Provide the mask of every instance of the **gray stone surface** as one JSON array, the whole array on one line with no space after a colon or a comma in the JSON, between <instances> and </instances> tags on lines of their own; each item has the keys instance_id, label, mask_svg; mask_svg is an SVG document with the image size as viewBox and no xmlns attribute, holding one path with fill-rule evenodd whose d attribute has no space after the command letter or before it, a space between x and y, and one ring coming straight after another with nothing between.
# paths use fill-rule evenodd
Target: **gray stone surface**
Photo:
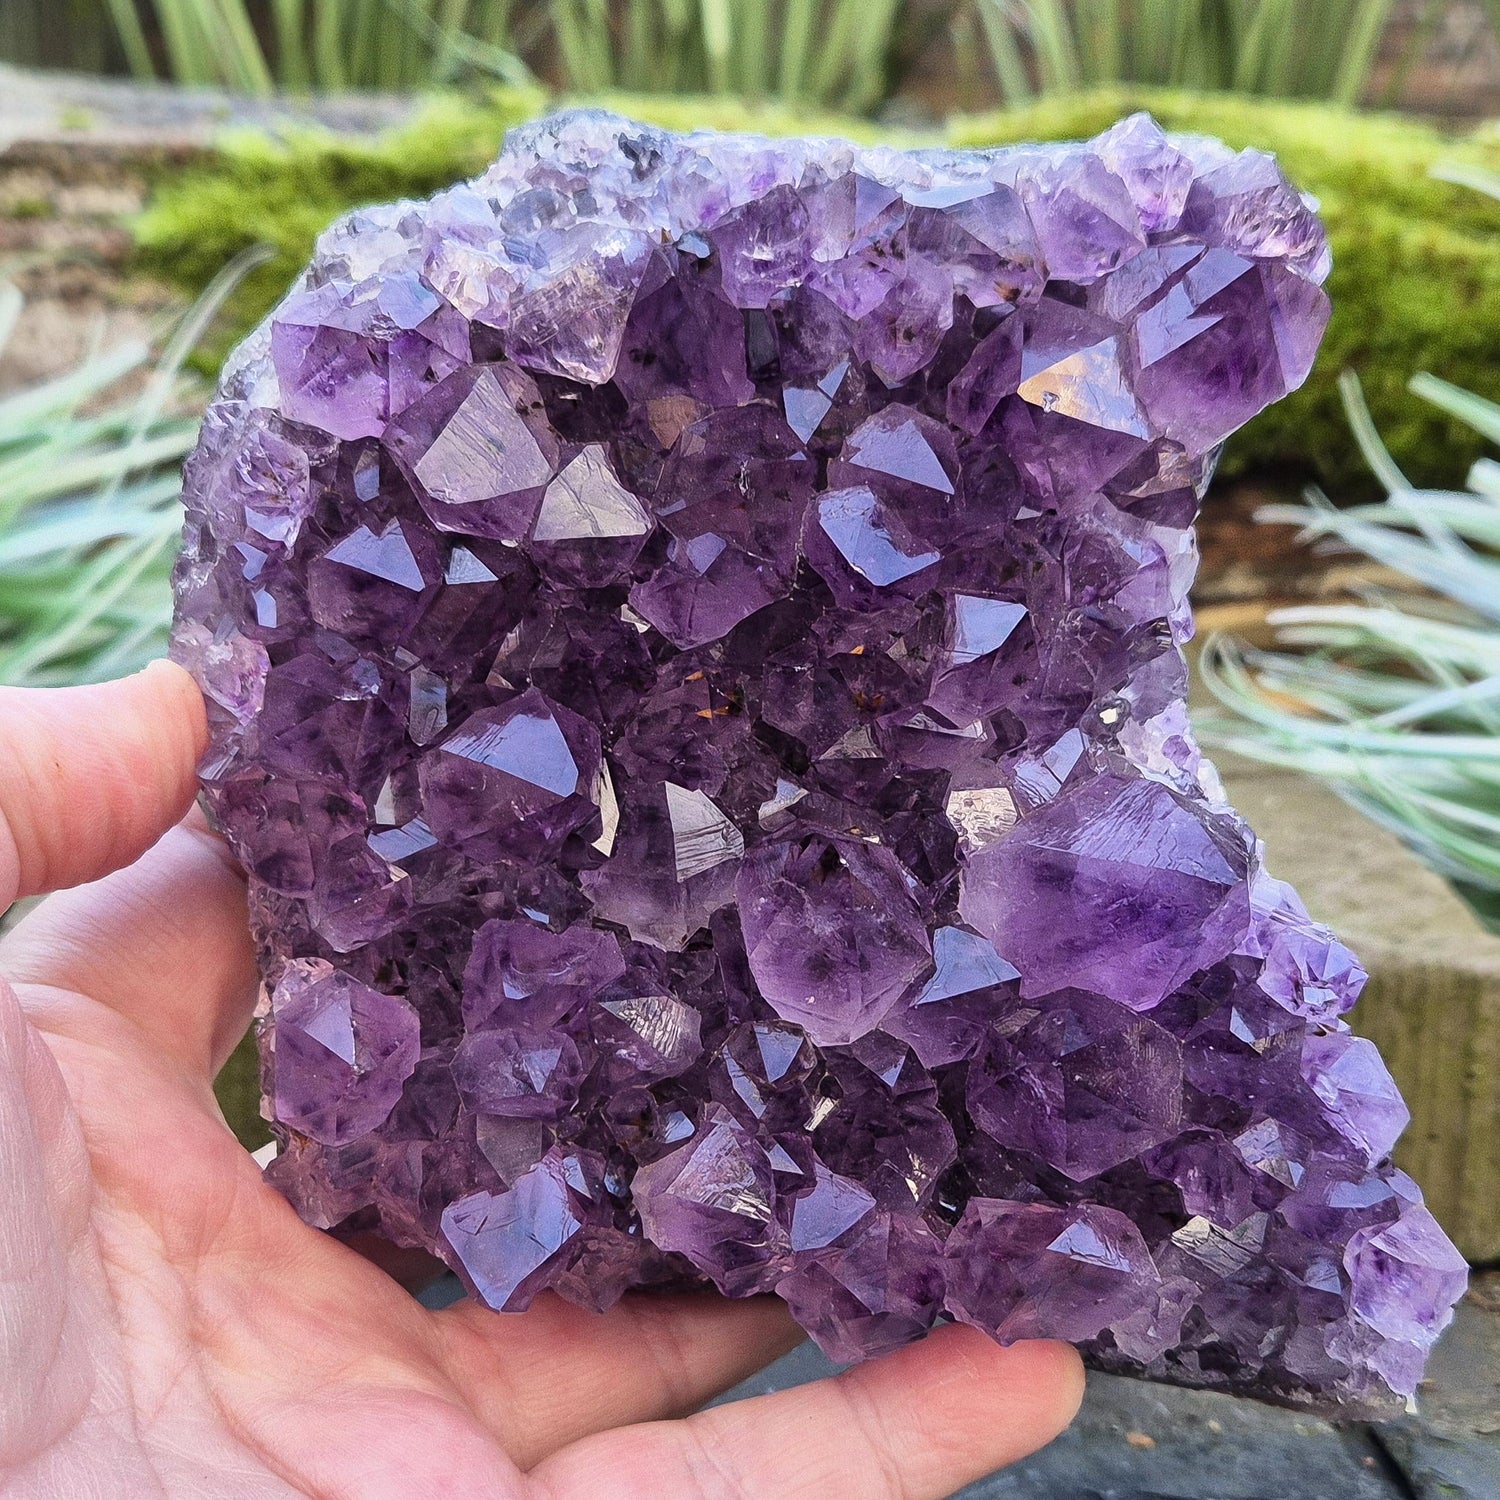
<instances>
[{"instance_id":1,"label":"gray stone surface","mask_svg":"<svg viewBox=\"0 0 1500 1500\"><path fill-rule=\"evenodd\" d=\"M146 146L156 150L206 147L226 127L250 126L274 130L315 125L341 133L365 134L410 117L417 105L410 97L351 93L303 99L259 99L210 88L186 88L114 78L23 70L0 64L0 149L14 141L103 144L118 152Z\"/></svg>"}]
</instances>

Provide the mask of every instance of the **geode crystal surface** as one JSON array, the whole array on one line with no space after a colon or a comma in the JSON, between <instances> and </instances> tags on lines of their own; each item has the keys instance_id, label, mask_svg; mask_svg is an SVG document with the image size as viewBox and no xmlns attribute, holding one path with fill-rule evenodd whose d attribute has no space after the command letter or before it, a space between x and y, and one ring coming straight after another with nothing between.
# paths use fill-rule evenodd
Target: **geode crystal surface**
<instances>
[{"instance_id":1,"label":"geode crystal surface","mask_svg":"<svg viewBox=\"0 0 1500 1500\"><path fill-rule=\"evenodd\" d=\"M1167 136L1139 115L1086 145L964 153L658 132L603 113L568 113L515 132L488 174L426 202L359 212L328 231L306 276L231 363L190 465L175 647L211 700L206 799L247 872L268 997L260 1024L266 1103L281 1149L268 1174L312 1225L369 1229L440 1254L490 1306L517 1311L545 1289L600 1310L634 1287L777 1294L835 1359L860 1360L957 1317L1005 1341L1042 1335L1074 1341L1097 1366L1349 1412L1389 1409L1410 1394L1465 1282L1465 1267L1389 1154L1408 1114L1376 1051L1344 1023L1365 974L1277 879L1193 743L1184 706L1194 515L1220 443L1306 376L1326 320L1327 245L1315 214L1266 155Z\"/></svg>"}]
</instances>

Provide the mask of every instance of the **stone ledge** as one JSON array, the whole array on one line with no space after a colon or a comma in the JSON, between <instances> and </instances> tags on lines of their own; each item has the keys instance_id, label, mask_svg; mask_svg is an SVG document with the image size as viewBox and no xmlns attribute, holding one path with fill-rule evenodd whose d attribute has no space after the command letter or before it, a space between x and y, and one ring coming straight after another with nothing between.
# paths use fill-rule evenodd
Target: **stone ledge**
<instances>
[{"instance_id":1,"label":"stone ledge","mask_svg":"<svg viewBox=\"0 0 1500 1500\"><path fill-rule=\"evenodd\" d=\"M276 131L300 128L322 128L339 134L366 135L410 118L421 101L413 98L374 94L344 94L302 99L260 99L209 88L190 88L73 74L27 71L0 64L0 155L39 155L55 166L60 146L81 162L100 158L187 157L206 151L225 128L252 127Z\"/></svg>"}]
</instances>

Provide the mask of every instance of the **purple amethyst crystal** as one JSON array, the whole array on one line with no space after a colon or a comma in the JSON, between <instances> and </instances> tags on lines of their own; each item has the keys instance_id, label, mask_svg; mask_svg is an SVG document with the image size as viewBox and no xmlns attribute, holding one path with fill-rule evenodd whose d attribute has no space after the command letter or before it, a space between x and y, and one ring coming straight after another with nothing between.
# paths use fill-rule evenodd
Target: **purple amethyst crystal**
<instances>
[{"instance_id":1,"label":"purple amethyst crystal","mask_svg":"<svg viewBox=\"0 0 1500 1500\"><path fill-rule=\"evenodd\" d=\"M308 1220L434 1250L492 1307L520 1310L544 1290L602 1310L629 1289L711 1285L732 1296L775 1292L831 1355L852 1361L911 1341L945 1315L1009 1338L1069 1338L1099 1367L1348 1412L1398 1408L1464 1287L1465 1267L1388 1155L1408 1116L1382 1062L1344 1023L1365 974L1279 881L1193 744L1184 709L1194 517L1220 442L1306 377L1327 315L1322 228L1270 159L1128 120L1089 145L959 154L667 133L584 112L518 130L489 174L427 202L359 212L330 230L299 287L231 363L189 469L176 646L209 697L214 739L202 773L211 809L246 868L268 997L261 1024L267 1109L282 1149L269 1174Z\"/></svg>"}]
</instances>

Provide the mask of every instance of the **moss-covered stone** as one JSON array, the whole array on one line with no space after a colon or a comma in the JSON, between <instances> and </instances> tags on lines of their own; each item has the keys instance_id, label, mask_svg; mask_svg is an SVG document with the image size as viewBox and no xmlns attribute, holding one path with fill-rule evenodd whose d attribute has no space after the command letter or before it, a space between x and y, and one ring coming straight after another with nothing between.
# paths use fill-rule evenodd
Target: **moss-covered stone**
<instances>
[{"instance_id":1,"label":"moss-covered stone","mask_svg":"<svg viewBox=\"0 0 1500 1500\"><path fill-rule=\"evenodd\" d=\"M1357 369L1385 439L1415 482L1438 485L1457 483L1480 448L1474 434L1407 393L1407 376L1423 368L1500 399L1500 366L1492 350L1500 318L1500 204L1430 177L1433 165L1448 160L1500 166L1500 137L1491 131L1461 140L1407 118L1232 96L1113 88L950 122L948 138L962 146L1089 136L1133 109L1147 108L1170 129L1199 131L1276 152L1295 181L1321 199L1334 245L1334 318L1319 365L1306 389L1269 411L1236 439L1226 460L1231 468L1318 475L1337 488L1364 479L1335 388L1341 369ZM255 243L270 243L275 257L251 274L233 301L220 338L204 358L211 364L272 305L307 259L318 230L352 205L429 194L485 166L506 129L546 107L538 93L503 89L480 101L441 99L426 105L410 123L368 143L309 132L277 140L242 134L227 138L216 156L184 174L163 178L137 231L141 263L191 292L203 288L235 253ZM868 138L878 131L870 123L725 100L641 96L609 99L610 106L666 127L836 133Z\"/></svg>"}]
</instances>

